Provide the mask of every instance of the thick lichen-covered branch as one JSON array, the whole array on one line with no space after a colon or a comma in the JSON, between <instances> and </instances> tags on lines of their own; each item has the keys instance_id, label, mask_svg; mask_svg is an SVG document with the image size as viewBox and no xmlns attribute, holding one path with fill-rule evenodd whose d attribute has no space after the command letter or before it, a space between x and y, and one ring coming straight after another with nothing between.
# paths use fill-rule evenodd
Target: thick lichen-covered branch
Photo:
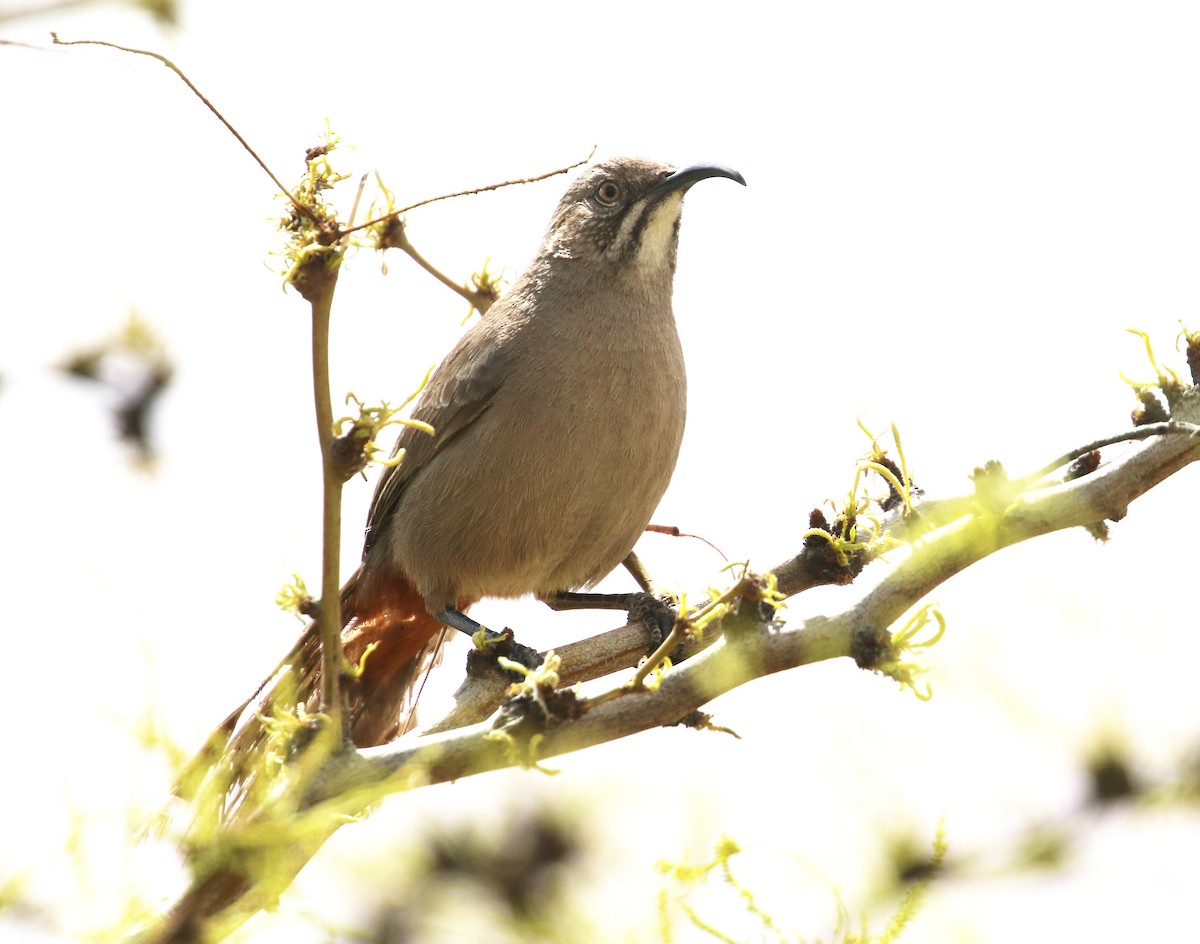
<instances>
[{"instance_id":1,"label":"thick lichen-covered branch","mask_svg":"<svg viewBox=\"0 0 1200 944\"><path fill-rule=\"evenodd\" d=\"M941 583L999 549L1051 532L1122 518L1131 502L1200 456L1200 438L1189 432L1191 422L1200 418L1196 395L1181 400L1172 429L1163 431L1121 459L1072 480L1056 483L1012 481L996 466L978 471L975 494L921 503L907 516L898 511L881 523L893 539L913 542L905 549L896 551L893 570L856 605L839 615L822 618L819 622L822 634L839 626L848 634L886 629ZM641 624L633 624L557 649L560 676L568 684L636 665L646 651L650 633ZM468 680L456 696L458 705L452 715L429 728L431 735L483 719L498 705L506 684L497 677ZM797 641L815 628L807 625L774 631L760 643L764 653L772 654L759 665L776 665L772 672L805 664L816 651L828 658L850 654ZM812 567L808 549L774 569L779 589L790 596L822 581L824 560ZM667 691L678 691L679 680L707 665L693 654L719 642L713 633L702 640L687 640L684 652L690 657L666 676ZM673 704L664 714L700 707L685 700ZM1138 438L1134 432L1112 440ZM815 542L820 551L826 542Z\"/></svg>"},{"instance_id":2,"label":"thick lichen-covered branch","mask_svg":"<svg viewBox=\"0 0 1200 944\"><path fill-rule=\"evenodd\" d=\"M248 863L267 861L272 865L271 894L277 894L329 835L390 793L512 766L535 766L548 759L659 726L675 724L717 696L765 675L842 656L911 688L920 668L907 648L918 648L910 633L893 636L888 629L943 582L1000 549L1054 531L1122 517L1132 501L1200 457L1200 438L1183 432L1157 435L1120 459L1058 484L1011 482L997 466L977 473L975 494L918 506L906 517L881 522L892 534L902 534L912 542L897 552L889 573L870 591L838 613L810 618L797 626L782 625L753 605L725 617L722 633L706 632L703 647L692 640L694 655L671 668L654 686L617 686L621 691L588 697L542 688L509 703L493 718L462 727L399 740L383 747L334 753L316 767L304 763L304 751L287 763L279 789L287 799L276 817L268 808L259 812L247 834L226 836L223 866L198 878L191 897L213 889L234 899L215 916L226 926L244 919L264 901ZM645 652L645 627L626 627L610 635L560 648L554 674L559 685L614 667L611 651ZM1200 418L1195 395L1182 399L1175 416L1182 425ZM288 857L268 853L302 824L303 843L288 842ZM488 692L497 697L504 687L492 685Z\"/></svg>"}]
</instances>

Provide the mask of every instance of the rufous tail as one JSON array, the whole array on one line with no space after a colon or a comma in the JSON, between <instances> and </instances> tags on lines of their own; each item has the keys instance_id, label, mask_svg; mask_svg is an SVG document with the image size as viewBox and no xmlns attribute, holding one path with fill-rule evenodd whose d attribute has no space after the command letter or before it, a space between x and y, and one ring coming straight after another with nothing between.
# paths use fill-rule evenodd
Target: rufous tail
<instances>
[{"instance_id":1,"label":"rufous tail","mask_svg":"<svg viewBox=\"0 0 1200 944\"><path fill-rule=\"evenodd\" d=\"M361 579L361 568L342 590L344 614L349 614L341 637L349 665L362 667L357 676L345 680L346 700L352 738L359 748L383 744L405 732L415 707L415 695L425 671L436 661L448 629L427 611L423 597L407 578ZM320 666L319 644L314 660ZM319 690L319 667L315 677Z\"/></svg>"},{"instance_id":2,"label":"rufous tail","mask_svg":"<svg viewBox=\"0 0 1200 944\"><path fill-rule=\"evenodd\" d=\"M348 665L359 670L342 678L349 731L357 747L384 744L410 728L415 706L415 693L428 667L436 663L446 630L426 609L422 597L406 577L391 575L386 579L364 575L360 567L342 588L343 644ZM188 799L215 765L223 766L232 777L231 790L247 787L257 763L253 760L270 734L263 720L302 704L310 714L320 709L322 662L320 637L316 624L311 622L269 678L210 735L205 745L180 776L176 791Z\"/></svg>"}]
</instances>

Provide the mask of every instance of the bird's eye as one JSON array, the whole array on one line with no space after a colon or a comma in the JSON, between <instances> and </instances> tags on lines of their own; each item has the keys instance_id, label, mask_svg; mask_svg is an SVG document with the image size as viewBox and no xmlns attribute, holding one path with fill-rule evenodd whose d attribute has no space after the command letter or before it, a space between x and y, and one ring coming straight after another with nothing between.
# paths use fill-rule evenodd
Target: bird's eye
<instances>
[{"instance_id":1,"label":"bird's eye","mask_svg":"<svg viewBox=\"0 0 1200 944\"><path fill-rule=\"evenodd\" d=\"M622 190L620 184L615 181L610 179L606 179L597 186L595 193L596 200L601 204L605 206L613 206L618 202L622 194Z\"/></svg>"}]
</instances>

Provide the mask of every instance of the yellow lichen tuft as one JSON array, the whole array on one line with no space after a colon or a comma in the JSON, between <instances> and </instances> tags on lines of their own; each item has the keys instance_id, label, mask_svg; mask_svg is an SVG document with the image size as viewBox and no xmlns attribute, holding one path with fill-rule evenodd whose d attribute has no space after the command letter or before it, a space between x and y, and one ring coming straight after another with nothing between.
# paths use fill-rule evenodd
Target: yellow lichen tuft
<instances>
[{"instance_id":1,"label":"yellow lichen tuft","mask_svg":"<svg viewBox=\"0 0 1200 944\"><path fill-rule=\"evenodd\" d=\"M362 458L363 465L373 459L386 466L398 465L404 459L405 450L399 450L391 458L382 460L375 458L381 450L376 441L381 431L389 425L399 425L418 429L430 436L435 435L435 429L428 423L410 418L398 416L424 389L432 372L432 366L425 374L418 385L400 405L393 407L386 401L381 401L380 406L368 406L351 392L346 395L346 404L353 403L358 411L358 416L343 416L334 422L333 433L338 442L352 441L354 456ZM348 423L351 429L343 433Z\"/></svg>"},{"instance_id":2,"label":"yellow lichen tuft","mask_svg":"<svg viewBox=\"0 0 1200 944\"><path fill-rule=\"evenodd\" d=\"M917 686L917 679L928 670L916 662L899 659L901 654L929 648L938 643L946 631L946 620L936 604L930 603L921 607L909 620L904 628L892 636L892 658L881 661L875 668L899 683L902 689L907 688L920 700L927 701L932 697L932 690L927 682L921 690ZM918 636L931 624L937 624L932 636L921 640Z\"/></svg>"},{"instance_id":3,"label":"yellow lichen tuft","mask_svg":"<svg viewBox=\"0 0 1200 944\"><path fill-rule=\"evenodd\" d=\"M466 323L477 310L483 316L492 303L499 299L507 279L503 272L498 273L491 271L490 266L492 259L488 257L479 271L471 274L469 286L464 287L482 301L472 305L462 320L462 325Z\"/></svg>"},{"instance_id":4,"label":"yellow lichen tuft","mask_svg":"<svg viewBox=\"0 0 1200 944\"><path fill-rule=\"evenodd\" d=\"M335 209L326 199L325 193L350 175L336 172L329 157L340 145L340 139L327 124L323 143L306 152L306 170L297 189L285 195L289 201L288 208L278 225L288 238L282 253L285 265L283 276L284 285L293 285L305 298L309 297L309 286L321 279L322 270L335 269L340 263L347 247Z\"/></svg>"},{"instance_id":5,"label":"yellow lichen tuft","mask_svg":"<svg viewBox=\"0 0 1200 944\"><path fill-rule=\"evenodd\" d=\"M302 622L305 618L302 611L313 604L313 599L309 593L304 579L298 574L293 574L290 582L283 585L275 596L275 603L279 608L292 613Z\"/></svg>"}]
</instances>

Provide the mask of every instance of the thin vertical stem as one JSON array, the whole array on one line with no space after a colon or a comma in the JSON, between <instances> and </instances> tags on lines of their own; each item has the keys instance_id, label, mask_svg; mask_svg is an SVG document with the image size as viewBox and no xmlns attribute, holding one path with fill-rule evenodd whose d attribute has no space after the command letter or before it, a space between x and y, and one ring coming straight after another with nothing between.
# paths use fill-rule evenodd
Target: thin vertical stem
<instances>
[{"instance_id":1,"label":"thin vertical stem","mask_svg":"<svg viewBox=\"0 0 1200 944\"><path fill-rule=\"evenodd\" d=\"M343 656L341 644L340 575L341 499L342 482L333 467L331 448L334 436L329 374L329 328L338 268L335 264L328 269L329 279L312 298L312 360L314 397L322 464L323 484L322 547L323 551L321 593L318 620L322 643L322 708L332 720L334 731L342 731L342 710L340 683Z\"/></svg>"}]
</instances>

